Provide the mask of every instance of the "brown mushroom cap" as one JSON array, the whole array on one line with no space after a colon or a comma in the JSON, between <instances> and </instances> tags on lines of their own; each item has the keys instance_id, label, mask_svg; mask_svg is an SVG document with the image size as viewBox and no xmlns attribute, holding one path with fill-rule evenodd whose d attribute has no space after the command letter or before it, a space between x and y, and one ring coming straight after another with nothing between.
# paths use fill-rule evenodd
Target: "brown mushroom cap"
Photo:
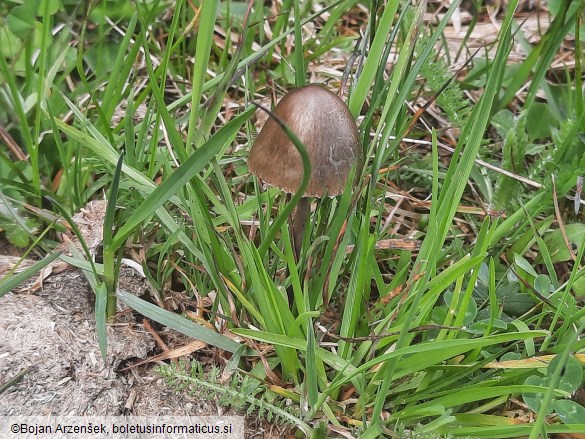
<instances>
[{"instance_id":1,"label":"brown mushroom cap","mask_svg":"<svg viewBox=\"0 0 585 439\"><path fill-rule=\"evenodd\" d=\"M343 193L351 168L360 156L359 138L356 124L344 101L335 94L317 85L309 85L292 91L286 94L275 107L274 112L299 138L307 149L312 169L309 184L304 196L313 197L320 197L324 195L335 196ZM248 164L251 171L262 180L289 193L295 193L301 183L303 175L303 167L300 155L284 131L273 119L269 118L264 125L250 151Z\"/></svg>"}]
</instances>

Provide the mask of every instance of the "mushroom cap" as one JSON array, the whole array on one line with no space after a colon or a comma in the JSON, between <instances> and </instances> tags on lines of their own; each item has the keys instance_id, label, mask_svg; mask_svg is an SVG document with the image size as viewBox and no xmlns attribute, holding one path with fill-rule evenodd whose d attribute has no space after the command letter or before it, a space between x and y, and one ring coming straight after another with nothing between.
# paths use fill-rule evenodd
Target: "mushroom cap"
<instances>
[{"instance_id":1,"label":"mushroom cap","mask_svg":"<svg viewBox=\"0 0 585 439\"><path fill-rule=\"evenodd\" d=\"M335 196L343 193L351 168L361 155L359 138L356 123L343 100L333 93L318 85L309 85L291 91L285 95L275 107L274 112L299 138L306 147L311 164L311 175L308 187L304 195L310 197ZM295 193L302 181L303 171L301 156L282 128L270 117L261 130L249 153L248 167L255 175L264 181L289 193Z\"/></svg>"}]
</instances>

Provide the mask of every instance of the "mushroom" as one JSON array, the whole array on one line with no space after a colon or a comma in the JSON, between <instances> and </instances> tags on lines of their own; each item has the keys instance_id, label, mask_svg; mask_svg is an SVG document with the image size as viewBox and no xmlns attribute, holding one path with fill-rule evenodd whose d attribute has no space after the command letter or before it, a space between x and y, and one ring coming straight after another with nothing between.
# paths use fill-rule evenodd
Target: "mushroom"
<instances>
[{"instance_id":1,"label":"mushroom","mask_svg":"<svg viewBox=\"0 0 585 439\"><path fill-rule=\"evenodd\" d=\"M299 259L305 226L310 213L309 197L336 196L343 193L351 169L361 155L359 138L356 123L344 101L335 94L318 85L309 85L291 91L284 96L273 110L276 117L296 134L305 147L309 156L311 172L307 188L297 206L292 219L292 234L295 256ZM302 183L304 170L300 153L276 120L269 118L264 125L250 151L248 165L252 173L262 180L290 194L297 192Z\"/></svg>"}]
</instances>

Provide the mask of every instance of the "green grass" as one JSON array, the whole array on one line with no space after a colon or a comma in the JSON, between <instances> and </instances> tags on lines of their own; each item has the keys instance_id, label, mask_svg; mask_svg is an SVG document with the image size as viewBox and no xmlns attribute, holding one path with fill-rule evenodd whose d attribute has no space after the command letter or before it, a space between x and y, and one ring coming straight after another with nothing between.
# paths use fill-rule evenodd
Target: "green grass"
<instances>
[{"instance_id":1,"label":"green grass","mask_svg":"<svg viewBox=\"0 0 585 439\"><path fill-rule=\"evenodd\" d=\"M22 5L10 1L0 6L0 126L14 139L0 142L0 229L12 243L48 256L56 238L55 216L69 217L92 199L109 197L104 229L103 260L83 267L96 297L96 318L102 353L106 352L106 323L116 314L117 298L146 316L233 354L230 365L256 383L241 386L243 400L259 396L288 401L302 409L294 414L304 434L319 436L318 420L350 429L363 438L391 433L396 425L424 434L457 437L544 437L555 432L585 432L584 409L569 397L583 382L582 365L570 354L584 352L585 313L577 297L585 295L583 206L575 212L576 178L585 174L585 116L582 89L583 2L561 2L543 38L534 46L526 41L514 16L517 0L501 13L495 53L487 59L482 51L454 77L442 32L458 4L454 3L432 27L423 22L423 14L437 6L423 2L414 8L397 1L367 3L363 14L354 1L325 2L325 10L310 2L275 2L277 15L260 0L249 5L241 2L96 2L89 10L58 0ZM247 171L247 152L257 133L253 116L259 101L316 79L335 92L347 79L345 100L359 124L365 163L340 197L316 200L299 263L295 259L286 220L300 193L289 200L280 190L265 187ZM272 377L261 367L255 343L237 344L233 339L159 307L170 285L182 285L186 295L210 296L214 305L203 314L214 324L222 322L232 333L273 346L267 364L290 388L264 386ZM155 305L116 289L120 259L136 246L144 247L141 262L158 297ZM535 423L514 424L503 412L512 395L537 414ZM564 40L575 34L573 61L562 70L550 68ZM493 361L521 361L556 354L556 361L539 366L495 368ZM411 238L421 243L419 250L377 248L377 243L394 238ZM436 98L436 107L448 127L410 110ZM51 259L45 259L30 270L0 282L0 297ZM517 42L525 53L525 61L513 63L508 55ZM450 141L446 127L456 134L455 151L447 156L442 146ZM345 73L334 57L351 58L357 56ZM19 147L28 158L15 160ZM427 141L412 145L405 137ZM472 103L466 90L480 97ZM78 266L88 256L77 253Z\"/></svg>"}]
</instances>

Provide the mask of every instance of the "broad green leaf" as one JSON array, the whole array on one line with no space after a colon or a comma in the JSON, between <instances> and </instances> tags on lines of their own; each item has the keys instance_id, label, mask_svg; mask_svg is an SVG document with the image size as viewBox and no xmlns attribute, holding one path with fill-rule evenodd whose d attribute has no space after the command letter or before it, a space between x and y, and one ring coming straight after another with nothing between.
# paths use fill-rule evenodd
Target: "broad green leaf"
<instances>
[{"instance_id":1,"label":"broad green leaf","mask_svg":"<svg viewBox=\"0 0 585 439\"><path fill-rule=\"evenodd\" d=\"M585 421L585 407L572 400L557 400L553 402L553 409L557 414L561 420L565 424L577 424Z\"/></svg>"},{"instance_id":2,"label":"broad green leaf","mask_svg":"<svg viewBox=\"0 0 585 439\"><path fill-rule=\"evenodd\" d=\"M545 236L544 241L549 249L552 261L553 262L563 262L571 260L572 258L571 254L566 244L561 230L558 229ZM581 243L585 235L585 224L576 223L574 224L567 224L565 227L566 234L574 254L578 252Z\"/></svg>"},{"instance_id":3,"label":"broad green leaf","mask_svg":"<svg viewBox=\"0 0 585 439\"><path fill-rule=\"evenodd\" d=\"M31 7L30 3L25 3L24 5L18 6L12 9L6 19L7 25L13 34L22 39L26 38L34 29L35 25L35 13L34 8Z\"/></svg>"},{"instance_id":4,"label":"broad green leaf","mask_svg":"<svg viewBox=\"0 0 585 439\"><path fill-rule=\"evenodd\" d=\"M520 255L516 254L514 256L514 261L517 266L524 271L529 274L535 277L538 275L530 263L524 258Z\"/></svg>"},{"instance_id":5,"label":"broad green leaf","mask_svg":"<svg viewBox=\"0 0 585 439\"><path fill-rule=\"evenodd\" d=\"M535 393L527 392L522 394L522 398L527 405L534 413L538 413L541 408L541 403L544 396L544 392L547 385L547 381L544 377L536 375L531 375L524 381L524 385L531 386L539 386L543 387L542 393Z\"/></svg>"},{"instance_id":6,"label":"broad green leaf","mask_svg":"<svg viewBox=\"0 0 585 439\"><path fill-rule=\"evenodd\" d=\"M463 322L462 322L465 327L472 323L475 319L477 315L477 305L474 300L470 300L468 303L467 309L465 310L465 314ZM450 306L453 299L453 292L447 291L444 296L444 300L447 305Z\"/></svg>"},{"instance_id":7,"label":"broad green leaf","mask_svg":"<svg viewBox=\"0 0 585 439\"><path fill-rule=\"evenodd\" d=\"M546 297L548 297L551 293L551 288L552 284L550 279L548 276L540 274L536 278L534 283L534 287L536 291L537 291L542 295Z\"/></svg>"},{"instance_id":8,"label":"broad green leaf","mask_svg":"<svg viewBox=\"0 0 585 439\"><path fill-rule=\"evenodd\" d=\"M562 371L558 387L561 390L571 393L577 390L581 384L583 376L583 370L579 361L573 356L569 356L565 365ZM558 364L561 359L561 355L557 355L550 362L547 369L547 378L550 380Z\"/></svg>"},{"instance_id":9,"label":"broad green leaf","mask_svg":"<svg viewBox=\"0 0 585 439\"><path fill-rule=\"evenodd\" d=\"M528 109L526 128L529 136L530 140L536 140L548 138L551 136L552 131L558 129L558 123L549 105L545 103L535 102Z\"/></svg>"}]
</instances>

